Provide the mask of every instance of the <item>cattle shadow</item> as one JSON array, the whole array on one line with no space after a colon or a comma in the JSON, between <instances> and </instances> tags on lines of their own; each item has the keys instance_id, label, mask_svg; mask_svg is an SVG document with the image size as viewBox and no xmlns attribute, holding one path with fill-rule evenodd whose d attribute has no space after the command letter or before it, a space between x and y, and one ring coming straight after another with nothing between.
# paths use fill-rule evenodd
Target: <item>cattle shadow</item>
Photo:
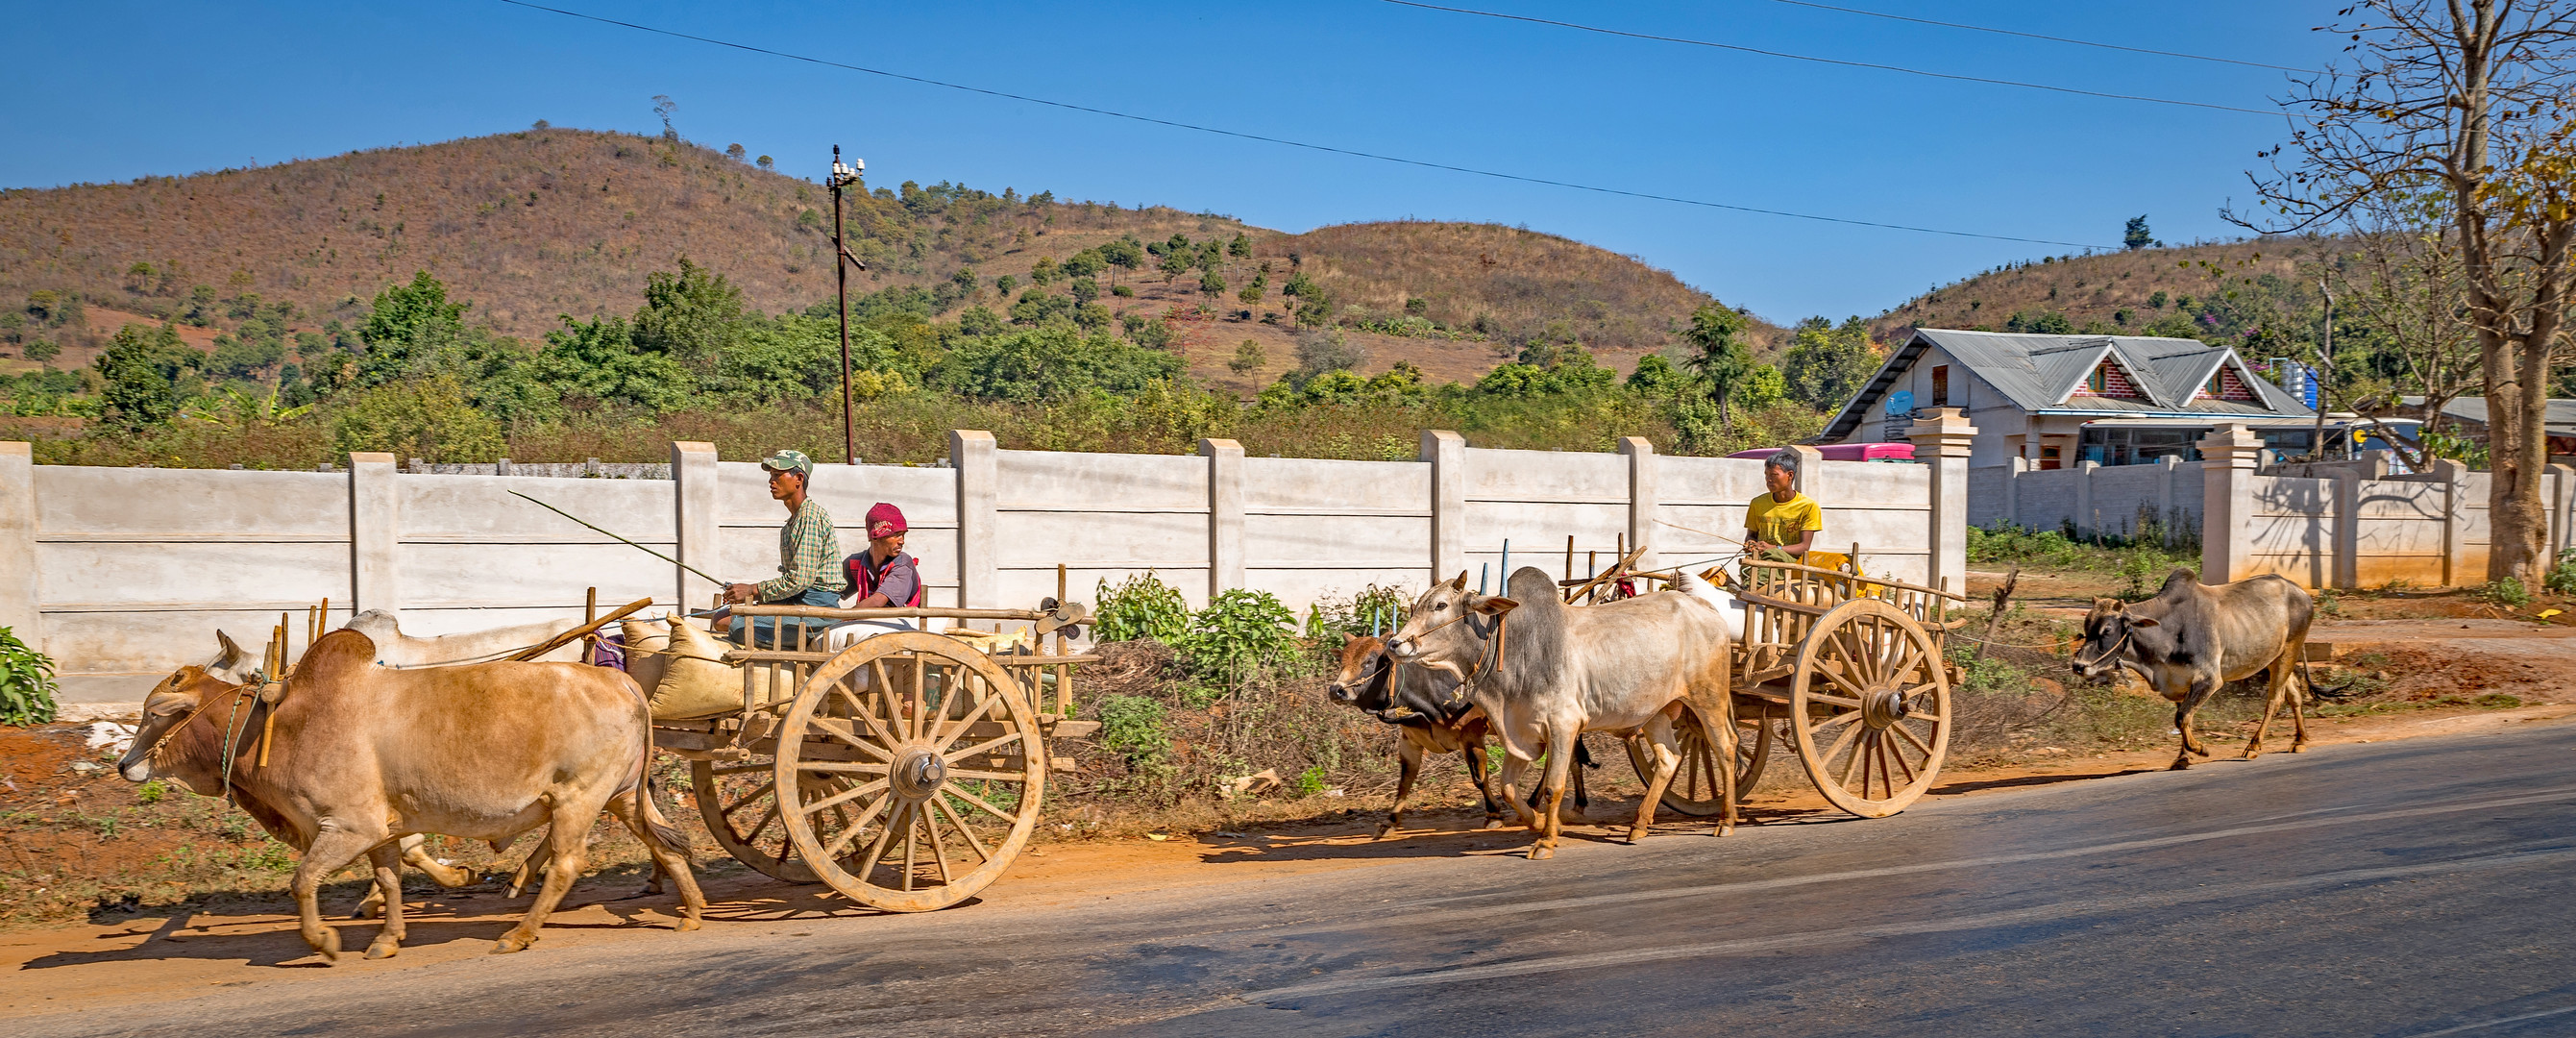
<instances>
[{"instance_id":1,"label":"cattle shadow","mask_svg":"<svg viewBox=\"0 0 2576 1038\"><path fill-rule=\"evenodd\" d=\"M1373 836L1382 815L1371 814L1334 826L1302 826L1287 832L1200 835L1200 861L1210 864L1270 863L1304 861L1371 861L1517 855L1526 853L1537 834L1508 816L1502 828L1483 829L1484 815L1475 809L1445 809L1409 812L1404 826L1383 839ZM1597 797L1582 824L1568 823L1561 836L1566 844L1624 845L1637 801ZM1849 817L1817 808L1750 806L1740 808L1741 827L1828 823ZM1716 820L1659 811L1646 838L1711 834Z\"/></svg>"},{"instance_id":2,"label":"cattle shadow","mask_svg":"<svg viewBox=\"0 0 2576 1038\"><path fill-rule=\"evenodd\" d=\"M1935 786L1925 792L1932 796L1944 796L1994 790L2039 787L2071 782L2078 782L2165 770L2160 767L2135 767L2113 770L2038 774L1990 779L1964 780Z\"/></svg>"},{"instance_id":3,"label":"cattle shadow","mask_svg":"<svg viewBox=\"0 0 2576 1038\"><path fill-rule=\"evenodd\" d=\"M137 927L93 935L100 942L122 942L142 933L142 942L94 951L59 951L31 958L16 968L25 971L119 962L189 959L242 962L245 966L284 969L321 969L334 967L303 943L294 911L226 908L251 915L195 922L213 908L181 906L165 919L134 918ZM480 891L470 888L406 890L406 950L413 951L462 941L491 944L524 916L534 893L508 898L498 888ZM674 932L682 911L676 895L641 893L641 878L617 877L592 889L589 881L577 886L550 918L541 932L638 930ZM717 904L712 890L705 920L773 921L876 913L825 902L802 887L767 880ZM361 960L366 946L380 931L381 919L349 919L357 894L323 898L324 922L340 931L343 967ZM579 914L596 908L611 919L581 918Z\"/></svg>"}]
</instances>

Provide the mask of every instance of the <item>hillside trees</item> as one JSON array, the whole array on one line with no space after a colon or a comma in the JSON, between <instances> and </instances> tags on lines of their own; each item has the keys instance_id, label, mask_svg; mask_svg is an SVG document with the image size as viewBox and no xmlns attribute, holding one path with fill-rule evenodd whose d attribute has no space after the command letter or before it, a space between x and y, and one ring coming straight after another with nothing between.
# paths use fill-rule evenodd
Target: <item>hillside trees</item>
<instances>
[{"instance_id":1,"label":"hillside trees","mask_svg":"<svg viewBox=\"0 0 2576 1038\"><path fill-rule=\"evenodd\" d=\"M1823 317L1811 317L1799 324L1779 366L1790 398L1821 412L1835 411L1859 391L1878 367L1882 359L1870 341L1865 321L1853 316L1838 327L1830 327Z\"/></svg>"},{"instance_id":2,"label":"hillside trees","mask_svg":"<svg viewBox=\"0 0 2576 1038\"><path fill-rule=\"evenodd\" d=\"M2432 214L2459 258L2463 307L2480 352L2491 464L2489 579L2536 584L2550 563L2541 482L2547 457L2543 423L2546 396L2576 274L2576 86L2576 12L2563 2L2508 0L2363 0L2343 12L2359 22L2320 27L2350 38L2351 63L2299 82L2288 104L2301 120L2286 147L2295 153L2254 184L2281 222L2256 229L2277 233L2370 223L2375 208L2415 205Z\"/></svg>"},{"instance_id":3,"label":"hillside trees","mask_svg":"<svg viewBox=\"0 0 2576 1038\"><path fill-rule=\"evenodd\" d=\"M655 271L648 279L643 307L636 313L631 336L637 349L660 354L701 371L711 366L719 352L738 335L746 308L741 292L723 277L681 256L676 272Z\"/></svg>"},{"instance_id":4,"label":"hillside trees","mask_svg":"<svg viewBox=\"0 0 2576 1038\"><path fill-rule=\"evenodd\" d=\"M155 327L129 323L119 330L94 364L104 383L101 393L108 417L131 430L167 422L195 391L193 372L204 356L184 344L173 327L167 324Z\"/></svg>"},{"instance_id":5,"label":"hillside trees","mask_svg":"<svg viewBox=\"0 0 2576 1038\"><path fill-rule=\"evenodd\" d=\"M1741 388L1753 365L1750 352L1741 337L1746 325L1743 317L1731 308L1712 301L1693 312L1690 325L1681 335L1691 348L1683 364L1707 384L1710 399L1716 404L1721 429L1732 429L1731 401Z\"/></svg>"}]
</instances>

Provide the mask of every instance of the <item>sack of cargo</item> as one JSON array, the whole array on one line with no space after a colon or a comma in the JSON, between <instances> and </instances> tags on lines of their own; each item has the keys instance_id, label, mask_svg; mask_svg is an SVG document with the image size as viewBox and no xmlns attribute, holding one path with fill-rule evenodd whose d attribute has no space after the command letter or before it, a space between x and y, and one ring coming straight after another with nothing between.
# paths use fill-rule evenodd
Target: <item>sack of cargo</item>
<instances>
[{"instance_id":1,"label":"sack of cargo","mask_svg":"<svg viewBox=\"0 0 2576 1038\"><path fill-rule=\"evenodd\" d=\"M670 720L703 718L743 709L744 668L721 662L729 644L678 617L670 620L670 635L665 657L665 669L651 697L651 717ZM769 698L769 668L763 666L754 675L756 694L763 702Z\"/></svg>"},{"instance_id":2,"label":"sack of cargo","mask_svg":"<svg viewBox=\"0 0 2576 1038\"><path fill-rule=\"evenodd\" d=\"M670 636L667 621L656 619L622 621L620 642L624 656L625 670L649 697L656 689L667 667Z\"/></svg>"}]
</instances>

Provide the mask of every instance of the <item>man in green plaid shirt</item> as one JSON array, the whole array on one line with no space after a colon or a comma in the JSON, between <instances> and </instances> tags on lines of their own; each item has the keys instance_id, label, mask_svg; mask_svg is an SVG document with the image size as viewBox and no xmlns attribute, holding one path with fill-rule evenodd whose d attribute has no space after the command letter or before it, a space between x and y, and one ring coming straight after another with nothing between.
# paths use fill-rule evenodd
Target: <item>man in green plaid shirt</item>
<instances>
[{"instance_id":1,"label":"man in green plaid shirt","mask_svg":"<svg viewBox=\"0 0 2576 1038\"><path fill-rule=\"evenodd\" d=\"M756 583L729 584L725 597L728 603L793 604L836 607L848 585L842 564L842 554L832 519L823 505L806 496L813 465L803 452L783 449L764 461L771 496L789 510L791 518L781 531L779 576ZM776 644L772 618L759 618L754 628L758 644ZM732 628L737 637L745 620L735 619Z\"/></svg>"}]
</instances>

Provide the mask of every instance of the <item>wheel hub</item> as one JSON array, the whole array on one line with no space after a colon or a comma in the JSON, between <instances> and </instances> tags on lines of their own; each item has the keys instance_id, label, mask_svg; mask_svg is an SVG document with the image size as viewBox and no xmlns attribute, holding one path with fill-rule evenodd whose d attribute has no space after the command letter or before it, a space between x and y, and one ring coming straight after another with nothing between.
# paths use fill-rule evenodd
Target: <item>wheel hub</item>
<instances>
[{"instance_id":1,"label":"wheel hub","mask_svg":"<svg viewBox=\"0 0 2576 1038\"><path fill-rule=\"evenodd\" d=\"M944 782L946 774L945 761L937 754L921 747L900 752L889 770L889 783L896 795L912 801L927 800Z\"/></svg>"},{"instance_id":2,"label":"wheel hub","mask_svg":"<svg viewBox=\"0 0 2576 1038\"><path fill-rule=\"evenodd\" d=\"M1891 689L1871 692L1862 698L1863 722L1874 730L1883 730L1909 715L1910 710L1903 692Z\"/></svg>"}]
</instances>

